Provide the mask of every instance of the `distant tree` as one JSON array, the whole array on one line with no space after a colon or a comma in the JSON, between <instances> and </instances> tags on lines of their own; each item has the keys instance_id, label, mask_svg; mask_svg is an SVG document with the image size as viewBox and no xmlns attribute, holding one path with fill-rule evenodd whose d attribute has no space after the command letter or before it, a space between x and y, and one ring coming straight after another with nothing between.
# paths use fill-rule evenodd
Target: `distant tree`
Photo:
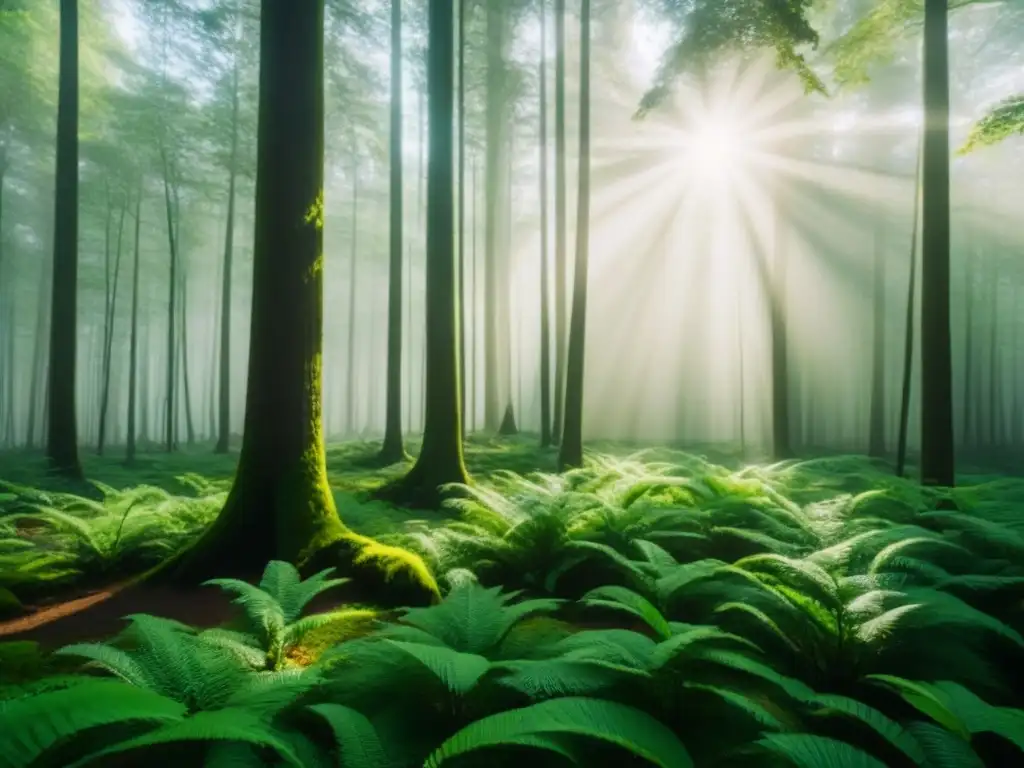
<instances>
[{"instance_id":1,"label":"distant tree","mask_svg":"<svg viewBox=\"0 0 1024 768\"><path fill-rule=\"evenodd\" d=\"M389 165L390 169L388 308L387 364L385 433L380 457L383 463L391 464L403 460L406 456L403 440L401 406L402 362L403 232L403 177L402 142L403 120L402 97L402 0L391 0L390 117Z\"/></svg>"},{"instance_id":2,"label":"distant tree","mask_svg":"<svg viewBox=\"0 0 1024 768\"><path fill-rule=\"evenodd\" d=\"M78 0L60 0L60 48L53 276L48 397L49 413L46 454L52 470L73 479L83 478L77 444L76 391L78 258L78 183L79 163L78 140L79 82L78 51Z\"/></svg>"},{"instance_id":3,"label":"distant tree","mask_svg":"<svg viewBox=\"0 0 1024 768\"><path fill-rule=\"evenodd\" d=\"M579 182L574 280L566 374L565 420L559 457L559 468L563 470L582 466L583 460L582 427L583 419L585 350L586 314L587 310L590 210L590 108L591 88L590 77L591 19L590 0L582 0L580 20L580 106L579 129Z\"/></svg>"}]
</instances>

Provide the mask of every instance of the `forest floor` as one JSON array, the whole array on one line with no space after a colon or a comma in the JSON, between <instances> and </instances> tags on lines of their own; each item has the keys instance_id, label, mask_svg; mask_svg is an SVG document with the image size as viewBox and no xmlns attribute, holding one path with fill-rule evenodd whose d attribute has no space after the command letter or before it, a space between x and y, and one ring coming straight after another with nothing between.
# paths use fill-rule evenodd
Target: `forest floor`
<instances>
[{"instance_id":1,"label":"forest floor","mask_svg":"<svg viewBox=\"0 0 1024 768\"><path fill-rule=\"evenodd\" d=\"M86 580L71 580L25 598L6 618L0 612L0 640L30 640L48 648L110 636L123 626L123 617L145 611L201 627L221 625L231 613L226 596L214 589L127 588L131 574L118 574L116 579L88 574ZM126 466L117 446L100 457L90 450L81 453L87 483L70 485L50 475L40 454L12 453L0 454L0 480L12 490L29 489L56 494L67 493L101 502L110 491L128 492L151 486L178 497L229 490L237 462L237 450L225 455L214 453L212 444L201 443L168 453L155 446L140 454L132 466ZM451 519L451 512L412 511L370 498L374 490L408 470L411 461L380 468L376 463L379 441L349 441L329 444L326 451L329 480L341 516L347 526L364 535L378 537L395 533L413 519L430 525ZM471 477L487 480L500 471L521 474L556 471L557 448L540 449L536 435L497 439L470 436L464 457ZM630 455L640 446L622 443L603 443L598 448L607 455ZM734 455L719 448L715 451L717 460L734 462ZM352 602L350 597L343 596L324 608L335 608L339 602ZM650 448L650 458L655 459L662 449ZM406 448L415 454L419 446L411 442ZM4 589L4 577L0 572L0 590Z\"/></svg>"}]
</instances>

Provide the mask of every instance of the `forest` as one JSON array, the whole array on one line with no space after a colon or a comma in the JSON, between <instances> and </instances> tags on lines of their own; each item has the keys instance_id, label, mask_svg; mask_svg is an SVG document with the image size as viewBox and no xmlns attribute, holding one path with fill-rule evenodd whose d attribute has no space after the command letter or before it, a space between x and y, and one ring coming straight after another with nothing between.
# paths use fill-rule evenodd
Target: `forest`
<instances>
[{"instance_id":1,"label":"forest","mask_svg":"<svg viewBox=\"0 0 1024 768\"><path fill-rule=\"evenodd\" d=\"M1024 0L0 0L0 768L167 766L339 768L651 766L662 768L1002 768L1024 763L1024 270Z\"/></svg>"}]
</instances>

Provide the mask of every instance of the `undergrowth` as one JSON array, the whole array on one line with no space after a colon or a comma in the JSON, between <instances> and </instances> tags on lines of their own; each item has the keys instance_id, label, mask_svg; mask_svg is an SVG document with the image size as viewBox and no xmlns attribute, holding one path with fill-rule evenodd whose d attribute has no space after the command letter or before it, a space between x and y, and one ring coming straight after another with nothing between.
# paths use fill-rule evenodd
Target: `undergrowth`
<instances>
[{"instance_id":1,"label":"undergrowth","mask_svg":"<svg viewBox=\"0 0 1024 768\"><path fill-rule=\"evenodd\" d=\"M215 579L239 604L240 618L228 627L200 630L156 616L134 615L124 633L108 641L65 647L39 668L22 647L24 677L4 690L0 713L0 766L59 765L357 766L361 768L550 765L752 766L774 768L998 768L1024 763L1024 537L1020 512L1024 482L983 476L953 491L935 491L886 476L866 458L843 457L730 469L699 457L663 452L620 458L601 456L565 475L496 473L489 482L449 489L452 519L411 521L386 542L420 554L446 592L439 605L383 613L353 606L306 614L311 597L343 582L326 571L304 582L287 563L270 563L259 585ZM53 552L72 552L62 567L87 557L116 558L125 541L145 542L144 528L130 528L132 493L109 490L100 506L16 488L4 503L4 522L16 537L48 508L84 522L110 518L87 548L49 535ZM215 506L219 489L197 482L193 510Z\"/></svg>"}]
</instances>

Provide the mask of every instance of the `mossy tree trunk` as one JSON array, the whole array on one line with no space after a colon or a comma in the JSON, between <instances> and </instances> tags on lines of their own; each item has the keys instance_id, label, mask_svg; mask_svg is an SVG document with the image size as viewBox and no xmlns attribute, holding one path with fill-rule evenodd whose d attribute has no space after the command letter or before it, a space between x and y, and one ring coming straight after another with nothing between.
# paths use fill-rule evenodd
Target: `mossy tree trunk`
<instances>
[{"instance_id":1,"label":"mossy tree trunk","mask_svg":"<svg viewBox=\"0 0 1024 768\"><path fill-rule=\"evenodd\" d=\"M403 115L402 102L402 0L392 0L391 17L391 58L390 131L389 254L387 365L385 433L380 458L383 463L391 464L406 458L402 430L402 382L403 220L403 177L402 142Z\"/></svg>"},{"instance_id":2,"label":"mossy tree trunk","mask_svg":"<svg viewBox=\"0 0 1024 768\"><path fill-rule=\"evenodd\" d=\"M259 118L251 336L244 434L236 479L220 516L196 544L181 554L165 571L177 580L194 581L230 573L258 573L270 558L301 562L323 547L346 536L327 481L321 413L323 291L323 161L324 155L323 88L324 0L263 0L261 13Z\"/></svg>"},{"instance_id":3,"label":"mossy tree trunk","mask_svg":"<svg viewBox=\"0 0 1024 768\"><path fill-rule=\"evenodd\" d=\"M954 486L955 479L950 312L950 196L948 6L947 0L924 0L923 95L925 116L922 173L923 202L922 209L922 388L921 480L925 485Z\"/></svg>"},{"instance_id":4,"label":"mossy tree trunk","mask_svg":"<svg viewBox=\"0 0 1024 768\"><path fill-rule=\"evenodd\" d=\"M72 479L81 479L83 475L78 452L76 406L78 237L78 178L79 170L78 121L79 117L78 12L77 0L60 0L59 82L57 132L54 244L48 384L48 421L46 453L51 470Z\"/></svg>"},{"instance_id":5,"label":"mossy tree trunk","mask_svg":"<svg viewBox=\"0 0 1024 768\"><path fill-rule=\"evenodd\" d=\"M591 19L590 0L582 0L581 9L579 163L579 181L573 299L571 312L566 371L565 419L559 458L560 470L583 466L582 426L583 418L586 315L587 310L590 210L590 35Z\"/></svg>"},{"instance_id":6,"label":"mossy tree trunk","mask_svg":"<svg viewBox=\"0 0 1024 768\"><path fill-rule=\"evenodd\" d=\"M429 0L429 38L427 64L427 84L429 120L428 133L426 307L426 407L422 448L413 469L387 491L406 503L435 507L439 500L439 485L468 482L462 451L457 279L454 234L454 182L453 165L454 90L454 15L451 0Z\"/></svg>"}]
</instances>

